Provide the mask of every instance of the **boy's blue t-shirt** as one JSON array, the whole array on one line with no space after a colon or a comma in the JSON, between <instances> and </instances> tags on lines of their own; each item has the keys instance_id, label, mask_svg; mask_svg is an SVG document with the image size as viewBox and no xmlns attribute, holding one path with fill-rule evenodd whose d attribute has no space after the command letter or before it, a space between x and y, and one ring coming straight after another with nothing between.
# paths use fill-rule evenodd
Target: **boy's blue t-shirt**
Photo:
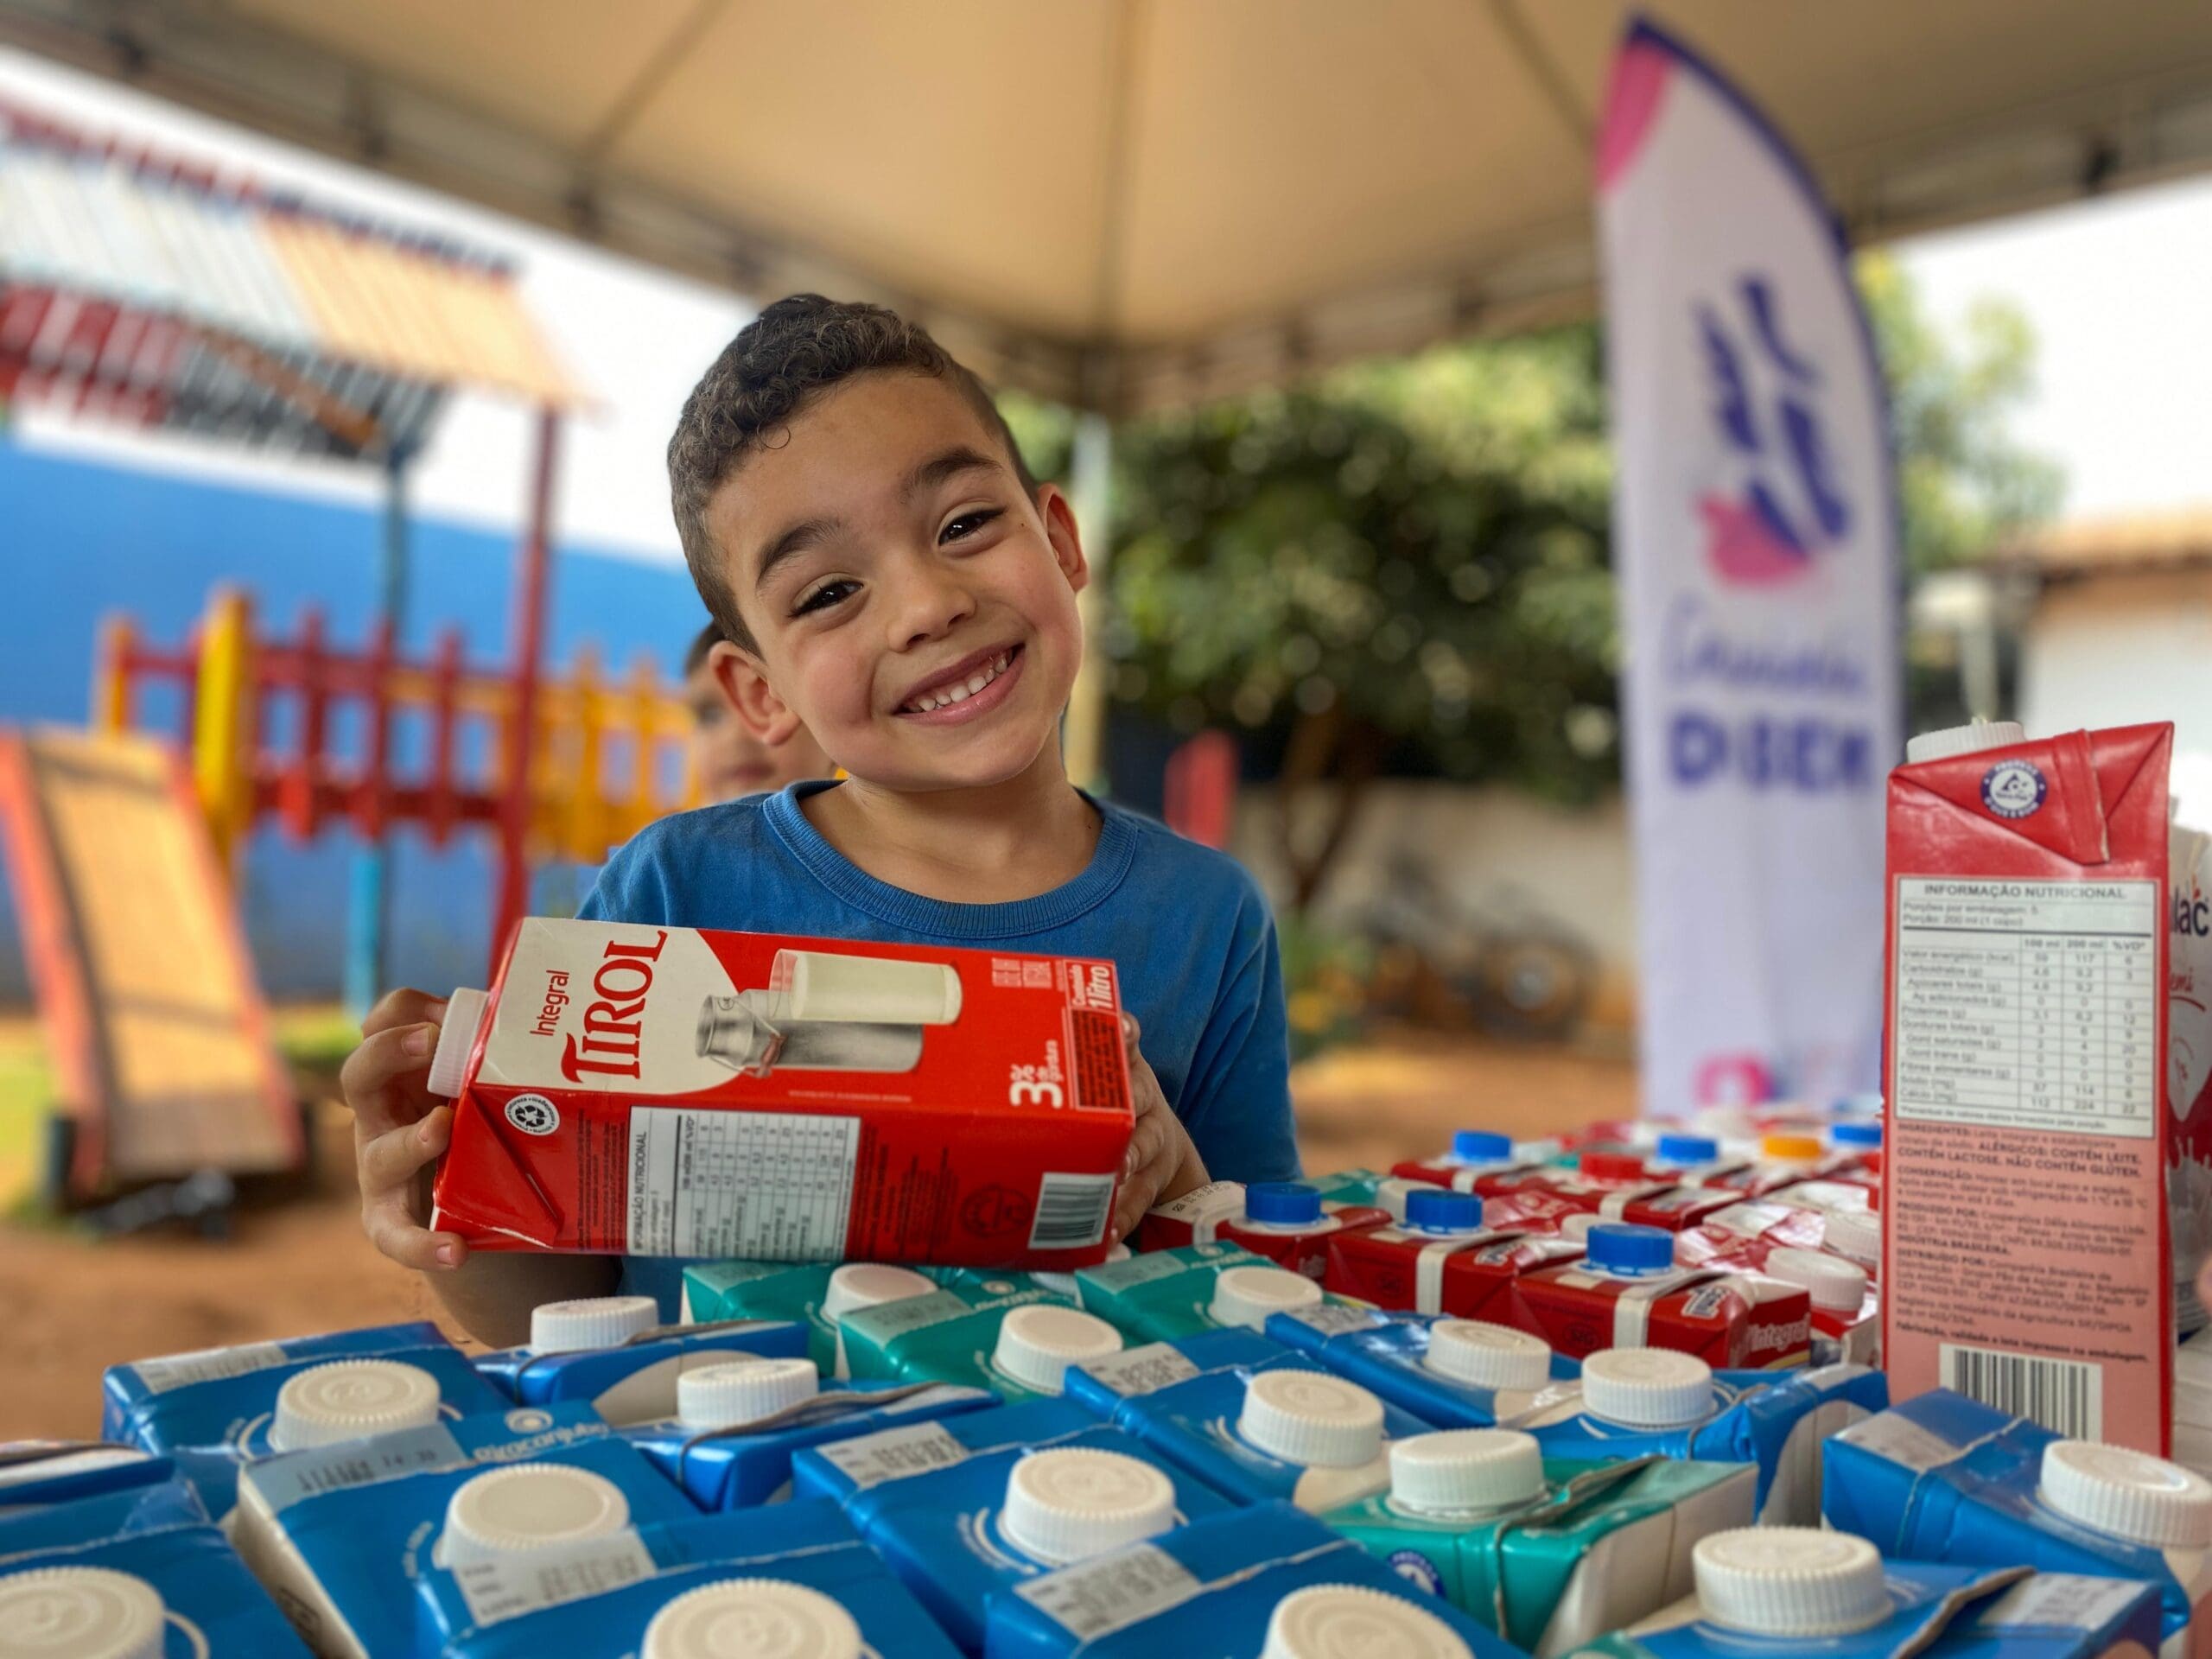
<instances>
[{"instance_id":1,"label":"boy's blue t-shirt","mask_svg":"<svg viewBox=\"0 0 2212 1659\"><path fill-rule=\"evenodd\" d=\"M1226 855L1180 837L1154 820L1103 802L1098 843L1088 868L1071 882L1030 899L982 906L925 899L870 877L834 849L805 818L800 799L835 783L818 780L673 816L651 824L613 855L577 913L585 919L991 949L1113 960L1124 1005L1141 1022L1140 1047L1214 1178L1253 1182L1291 1179L1300 1172L1288 1096L1286 1013L1275 929L1267 905L1247 872ZM657 1295L667 1318L675 1318L681 1262L634 1256L624 1259L623 1292Z\"/></svg>"}]
</instances>

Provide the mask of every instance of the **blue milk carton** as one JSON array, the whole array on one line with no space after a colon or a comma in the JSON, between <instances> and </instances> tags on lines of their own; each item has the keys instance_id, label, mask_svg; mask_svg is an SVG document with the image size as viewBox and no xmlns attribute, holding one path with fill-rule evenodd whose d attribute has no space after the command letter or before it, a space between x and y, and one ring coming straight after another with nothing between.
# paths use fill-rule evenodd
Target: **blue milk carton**
<instances>
[{"instance_id":1,"label":"blue milk carton","mask_svg":"<svg viewBox=\"0 0 2212 1659\"><path fill-rule=\"evenodd\" d=\"M1515 1427L1579 1395L1580 1362L1554 1352L1541 1338L1508 1326L1482 1321L1346 1306L1300 1309L1274 1314L1266 1322L1266 1334L1439 1427Z\"/></svg>"},{"instance_id":2,"label":"blue milk carton","mask_svg":"<svg viewBox=\"0 0 2212 1659\"><path fill-rule=\"evenodd\" d=\"M501 1568L473 1567L460 1574L433 1567L417 1586L423 1624L416 1651L445 1659L617 1659L617 1656L872 1653L887 1659L955 1659L957 1650L833 1503L819 1498L758 1510L696 1516L512 1559Z\"/></svg>"},{"instance_id":3,"label":"blue milk carton","mask_svg":"<svg viewBox=\"0 0 2212 1659\"><path fill-rule=\"evenodd\" d=\"M515 1407L419 1429L273 1457L249 1465L241 1476L234 1534L240 1553L281 1602L315 1653L350 1659L387 1659L409 1653L416 1623L414 1584L432 1564L460 1570L511 1554L606 1537L642 1523L696 1516L690 1501L586 1405L572 1402L551 1407Z\"/></svg>"},{"instance_id":4,"label":"blue milk carton","mask_svg":"<svg viewBox=\"0 0 2212 1659\"><path fill-rule=\"evenodd\" d=\"M1853 1535L1802 1528L1754 1528L1716 1534L1700 1541L1693 1552L1695 1593L1642 1623L1574 1649L1573 1659L2145 1659L2158 1642L2156 1591L2145 1584L2031 1572L2027 1567L1976 1567L1884 1560L1871 1541Z\"/></svg>"},{"instance_id":5,"label":"blue milk carton","mask_svg":"<svg viewBox=\"0 0 2212 1659\"><path fill-rule=\"evenodd\" d=\"M39 1440L0 1443L0 1517L109 1491L166 1482L175 1476L174 1460L130 1445Z\"/></svg>"},{"instance_id":6,"label":"blue milk carton","mask_svg":"<svg viewBox=\"0 0 2212 1659\"><path fill-rule=\"evenodd\" d=\"M1200 1519L1170 1534L1018 1583L992 1599L984 1652L988 1659L1340 1659L1372 1654L1377 1659L1523 1659L1518 1649L1407 1580L1355 1544L1286 1503L1272 1503Z\"/></svg>"},{"instance_id":7,"label":"blue milk carton","mask_svg":"<svg viewBox=\"0 0 2212 1659\"><path fill-rule=\"evenodd\" d=\"M433 1324L424 1321L168 1356L109 1368L104 1376L103 1437L172 1455L181 1471L199 1486L212 1516L221 1521L233 1504L238 1465L271 1452L499 1409L506 1402Z\"/></svg>"},{"instance_id":8,"label":"blue milk carton","mask_svg":"<svg viewBox=\"0 0 2212 1659\"><path fill-rule=\"evenodd\" d=\"M175 1481L104 1494L0 1522L0 1653L27 1656L115 1655L160 1659L304 1659L305 1651L276 1606L241 1562L188 1485Z\"/></svg>"},{"instance_id":9,"label":"blue milk carton","mask_svg":"<svg viewBox=\"0 0 2212 1659\"><path fill-rule=\"evenodd\" d=\"M998 1396L985 1389L931 1383L847 1380L825 1392L811 1360L790 1358L736 1362L687 1371L678 1379L678 1410L674 1419L625 1429L625 1436L704 1510L724 1510L763 1503L788 1496L793 1454L807 1446L931 1421L998 1405Z\"/></svg>"},{"instance_id":10,"label":"blue milk carton","mask_svg":"<svg viewBox=\"0 0 2212 1659\"><path fill-rule=\"evenodd\" d=\"M517 1404L540 1406L577 1400L589 1404L604 1421L618 1426L664 1420L675 1414L677 1378L686 1370L741 1357L802 1357L810 1351L807 1327L794 1321L739 1319L686 1325L662 1325L652 1297L616 1296L548 1303L533 1309L530 1344L480 1356L476 1369Z\"/></svg>"},{"instance_id":11,"label":"blue milk carton","mask_svg":"<svg viewBox=\"0 0 2212 1659\"><path fill-rule=\"evenodd\" d=\"M1824 1512L1831 1524L1865 1535L1890 1554L1951 1563L2031 1566L2044 1571L2143 1580L2158 1587L2169 1653L2212 1651L2212 1483L2181 1465L2121 1448L2069 1439L1946 1389L1934 1389L1852 1426L1827 1446Z\"/></svg>"},{"instance_id":12,"label":"blue milk carton","mask_svg":"<svg viewBox=\"0 0 2212 1659\"><path fill-rule=\"evenodd\" d=\"M1658 1456L1758 1465L1758 1515L1764 1525L1810 1525L1820 1518L1822 1440L1887 1405L1886 1380L1868 1367L1841 1364L1796 1371L1728 1374L1719 1377L1696 1357L1662 1349L1610 1349L1585 1358L1579 1400L1567 1400L1526 1418L1517 1426L1535 1434L1547 1459L1597 1461Z\"/></svg>"},{"instance_id":13,"label":"blue milk carton","mask_svg":"<svg viewBox=\"0 0 2212 1659\"><path fill-rule=\"evenodd\" d=\"M1096 1414L1064 1399L1050 1398L1019 1402L949 1419L874 1432L798 1452L792 1459L792 1498L829 1497L842 1504L882 1484L1002 1451L1052 1445L1099 1426Z\"/></svg>"},{"instance_id":14,"label":"blue milk carton","mask_svg":"<svg viewBox=\"0 0 2212 1659\"><path fill-rule=\"evenodd\" d=\"M1317 1514L1389 1489L1389 1441L1427 1431L1431 1426L1256 1332L1226 1330L1135 1349L1070 1373L1069 1397L1104 1414L1167 1461L1242 1503L1281 1498Z\"/></svg>"},{"instance_id":15,"label":"blue milk carton","mask_svg":"<svg viewBox=\"0 0 2212 1659\"><path fill-rule=\"evenodd\" d=\"M1057 1427L1033 1419L998 1427L988 1448L979 1445L941 1466L873 1481L843 1497L847 1516L961 1647L972 1652L981 1648L986 1605L992 1594L1027 1578L1172 1529L1187 1518L1228 1510L1230 1503L1200 1483L1158 1462L1132 1438L1079 1412ZM847 1470L868 1471L881 1446L844 1459ZM982 1433L988 1418L1012 1414L1008 1408L963 1420L959 1425ZM836 1459L852 1442L804 1455Z\"/></svg>"}]
</instances>

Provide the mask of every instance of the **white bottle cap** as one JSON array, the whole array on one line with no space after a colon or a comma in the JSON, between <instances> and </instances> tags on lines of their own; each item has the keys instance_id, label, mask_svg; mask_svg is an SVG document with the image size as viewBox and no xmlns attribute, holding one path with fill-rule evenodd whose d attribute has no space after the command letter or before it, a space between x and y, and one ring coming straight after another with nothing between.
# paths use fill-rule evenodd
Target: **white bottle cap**
<instances>
[{"instance_id":1,"label":"white bottle cap","mask_svg":"<svg viewBox=\"0 0 2212 1659\"><path fill-rule=\"evenodd\" d=\"M1242 1267L1225 1269L1217 1274L1210 1313L1216 1324L1260 1330L1273 1313L1318 1306L1324 1300L1319 1285L1301 1274L1271 1267Z\"/></svg>"},{"instance_id":2,"label":"white bottle cap","mask_svg":"<svg viewBox=\"0 0 2212 1659\"><path fill-rule=\"evenodd\" d=\"M1807 1289L1813 1306L1825 1311L1856 1314L1863 1305L1869 1278L1864 1268L1827 1252L1793 1247L1780 1247L1770 1251L1763 1270L1767 1276Z\"/></svg>"},{"instance_id":3,"label":"white bottle cap","mask_svg":"<svg viewBox=\"0 0 2212 1659\"><path fill-rule=\"evenodd\" d=\"M1867 1210L1837 1210L1826 1212L1821 1242L1827 1249L1870 1268L1878 1267L1882 1246L1882 1224L1879 1215Z\"/></svg>"},{"instance_id":4,"label":"white bottle cap","mask_svg":"<svg viewBox=\"0 0 2212 1659\"><path fill-rule=\"evenodd\" d=\"M1986 721L1977 719L1967 725L1932 730L1910 738L1906 747L1906 762L1915 764L2019 744L2026 741L2023 726L2013 721Z\"/></svg>"},{"instance_id":5,"label":"white bottle cap","mask_svg":"<svg viewBox=\"0 0 2212 1659\"><path fill-rule=\"evenodd\" d=\"M817 1395L820 1376L812 1361L801 1357L741 1360L720 1363L681 1372L677 1380L677 1414L687 1429L715 1430L755 1422Z\"/></svg>"},{"instance_id":6,"label":"white bottle cap","mask_svg":"<svg viewBox=\"0 0 2212 1659\"><path fill-rule=\"evenodd\" d=\"M1039 1394L1058 1395L1062 1391L1065 1369L1119 1351L1123 1344L1119 1332L1104 1320L1077 1310L1033 1303L1010 1310L1001 1321L993 1357L994 1367L1018 1383Z\"/></svg>"},{"instance_id":7,"label":"white bottle cap","mask_svg":"<svg viewBox=\"0 0 2212 1659\"><path fill-rule=\"evenodd\" d=\"M861 1630L850 1613L835 1599L812 1588L778 1580L736 1578L709 1583L681 1594L662 1606L645 1630L639 1659L736 1659L741 1656L772 1656L774 1659L861 1659L865 1650Z\"/></svg>"},{"instance_id":8,"label":"white bottle cap","mask_svg":"<svg viewBox=\"0 0 2212 1659\"><path fill-rule=\"evenodd\" d=\"M1753 1527L1708 1534L1692 1551L1696 1593L1707 1618L1723 1627L1761 1636L1796 1637L1836 1636L1866 1629L1887 1618L1891 1611L1879 1554L1872 1543L1855 1535L1808 1527Z\"/></svg>"},{"instance_id":9,"label":"white bottle cap","mask_svg":"<svg viewBox=\"0 0 2212 1659\"><path fill-rule=\"evenodd\" d=\"M436 1378L419 1366L389 1360L371 1358L336 1361L301 1370L285 1382L278 1393L270 1433L270 1445L274 1451L286 1452L433 1425L440 1416L441 1394Z\"/></svg>"},{"instance_id":10,"label":"white bottle cap","mask_svg":"<svg viewBox=\"0 0 2212 1659\"><path fill-rule=\"evenodd\" d=\"M1688 1427L1709 1419L1715 1411L1713 1372L1706 1362L1697 1357L1669 1350L1615 1348L1594 1352L1583 1363L1582 1388L1585 1408L1593 1415L1624 1427L1659 1429Z\"/></svg>"},{"instance_id":11,"label":"white bottle cap","mask_svg":"<svg viewBox=\"0 0 2212 1659\"><path fill-rule=\"evenodd\" d=\"M819 1311L823 1322L834 1325L841 1317L861 1309L930 1294L938 1287L930 1279L908 1268L871 1263L842 1265L830 1275Z\"/></svg>"},{"instance_id":12,"label":"white bottle cap","mask_svg":"<svg viewBox=\"0 0 2212 1659\"><path fill-rule=\"evenodd\" d=\"M1073 1448L1034 1452L1017 1460L1008 1476L1001 1523L1007 1538L1033 1559L1055 1567L1079 1560L1166 1532L1176 1523L1176 1494L1166 1475L1149 1462L1118 1452Z\"/></svg>"},{"instance_id":13,"label":"white bottle cap","mask_svg":"<svg viewBox=\"0 0 2212 1659\"><path fill-rule=\"evenodd\" d=\"M2182 1465L2145 1454L2092 1442L2068 1440L2047 1444L2043 1453L2040 1496L2054 1510L2085 1526L2142 1545L2164 1548L2205 1548L2212 1546L2212 1483Z\"/></svg>"},{"instance_id":14,"label":"white bottle cap","mask_svg":"<svg viewBox=\"0 0 2212 1659\"><path fill-rule=\"evenodd\" d=\"M1544 1478L1539 1446L1533 1435L1502 1429L1456 1429L1415 1435L1389 1443L1392 1502L1421 1514L1443 1514L1496 1510L1529 1503L1543 1492Z\"/></svg>"},{"instance_id":15,"label":"white bottle cap","mask_svg":"<svg viewBox=\"0 0 2212 1659\"><path fill-rule=\"evenodd\" d=\"M428 1071L427 1088L430 1095L447 1099L458 1098L465 1082L467 1063L479 1029L490 1007L490 996L481 989L461 988L450 993Z\"/></svg>"},{"instance_id":16,"label":"white bottle cap","mask_svg":"<svg viewBox=\"0 0 2212 1659\"><path fill-rule=\"evenodd\" d=\"M530 1351L537 1356L616 1347L659 1322L658 1305L653 1298L643 1296L615 1296L550 1302L537 1306L531 1315Z\"/></svg>"},{"instance_id":17,"label":"white bottle cap","mask_svg":"<svg viewBox=\"0 0 2212 1659\"><path fill-rule=\"evenodd\" d=\"M0 1578L0 1644L7 1652L37 1656L37 1659L162 1659L165 1637L165 1608L156 1588L137 1575L100 1567L60 1567L32 1569ZM29 1638L20 1645L10 1637L19 1636Z\"/></svg>"},{"instance_id":18,"label":"white bottle cap","mask_svg":"<svg viewBox=\"0 0 2212 1659\"><path fill-rule=\"evenodd\" d=\"M1466 1319L1439 1319L1431 1327L1428 1350L1423 1362L1426 1368L1454 1381L1497 1391L1535 1391L1549 1382L1552 1351L1542 1339L1505 1325Z\"/></svg>"},{"instance_id":19,"label":"white bottle cap","mask_svg":"<svg viewBox=\"0 0 2212 1659\"><path fill-rule=\"evenodd\" d=\"M622 1491L605 1477L587 1470L554 1464L518 1464L476 1475L456 1490L449 1502L435 1560L450 1570L542 1548L606 1535L628 1525L629 1508Z\"/></svg>"},{"instance_id":20,"label":"white bottle cap","mask_svg":"<svg viewBox=\"0 0 2212 1659\"><path fill-rule=\"evenodd\" d=\"M1368 1659L1369 1656L1389 1655L1390 1659L1473 1659L1467 1643L1433 1614L1389 1592L1347 1585L1313 1586L1285 1596L1273 1609L1260 1659Z\"/></svg>"},{"instance_id":21,"label":"white bottle cap","mask_svg":"<svg viewBox=\"0 0 2212 1659\"><path fill-rule=\"evenodd\" d=\"M1249 1378L1237 1425L1238 1434L1258 1449L1284 1461L1302 1466L1358 1467L1375 1460L1383 1451L1383 1414L1380 1400L1363 1387L1313 1370L1290 1368L1259 1372Z\"/></svg>"}]
</instances>

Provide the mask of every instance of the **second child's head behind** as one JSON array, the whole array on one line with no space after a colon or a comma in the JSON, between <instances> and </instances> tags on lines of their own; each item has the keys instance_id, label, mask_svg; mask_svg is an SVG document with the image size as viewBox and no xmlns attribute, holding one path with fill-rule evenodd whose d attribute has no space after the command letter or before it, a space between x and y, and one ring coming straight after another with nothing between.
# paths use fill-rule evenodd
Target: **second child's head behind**
<instances>
[{"instance_id":1,"label":"second child's head behind","mask_svg":"<svg viewBox=\"0 0 2212 1659\"><path fill-rule=\"evenodd\" d=\"M1076 596L1088 575L1073 515L1059 490L1034 481L986 390L922 330L882 308L798 295L770 306L734 339L688 399L668 453L674 512L689 565L703 601L738 652L718 657L740 716L767 742L801 724L855 779L901 793L994 786L1045 767L1058 776L1058 722L1082 659Z\"/></svg>"}]
</instances>

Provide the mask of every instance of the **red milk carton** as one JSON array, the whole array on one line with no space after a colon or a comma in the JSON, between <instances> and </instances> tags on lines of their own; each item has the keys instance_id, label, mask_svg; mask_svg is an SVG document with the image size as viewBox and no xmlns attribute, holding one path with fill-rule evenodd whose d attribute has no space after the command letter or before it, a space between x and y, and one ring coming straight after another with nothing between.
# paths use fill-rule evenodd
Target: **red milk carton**
<instances>
[{"instance_id":1,"label":"red milk carton","mask_svg":"<svg viewBox=\"0 0 2212 1659\"><path fill-rule=\"evenodd\" d=\"M1112 964L991 952L530 918L518 930L492 993L455 992L432 1067L431 1090L454 1098L453 1136L435 1185L436 1223L482 1249L1069 1268L1103 1261L1111 1205L1133 1121Z\"/></svg>"},{"instance_id":2,"label":"red milk carton","mask_svg":"<svg viewBox=\"0 0 2212 1659\"><path fill-rule=\"evenodd\" d=\"M2148 725L2026 741L2006 722L1916 737L1888 782L1885 1070L1884 1352L1897 1398L1942 1385L2075 1438L2103 1440L2160 1455L2167 1449L2175 1312L2166 1179L2172 1166L2208 1152L2204 1116L2179 1127L2164 1102L2171 725Z\"/></svg>"},{"instance_id":3,"label":"red milk carton","mask_svg":"<svg viewBox=\"0 0 2212 1659\"><path fill-rule=\"evenodd\" d=\"M1296 1182L1245 1185L1217 1180L1147 1211L1134 1241L1140 1252L1214 1243L1234 1243L1318 1281L1322 1279L1330 1241L1340 1234L1387 1225L1391 1218L1382 1208L1324 1201L1316 1187Z\"/></svg>"},{"instance_id":4,"label":"red milk carton","mask_svg":"<svg viewBox=\"0 0 2212 1659\"><path fill-rule=\"evenodd\" d=\"M1510 1217L1514 1200L1487 1201L1473 1194L1419 1188L1408 1193L1406 1224L1342 1232L1329 1242L1324 1287L1340 1295L1371 1302L1380 1307L1516 1324L1510 1291L1522 1272L1582 1256L1584 1244L1551 1230L1516 1225Z\"/></svg>"},{"instance_id":5,"label":"red milk carton","mask_svg":"<svg viewBox=\"0 0 2212 1659\"><path fill-rule=\"evenodd\" d=\"M1487 1199L1531 1184L1542 1185L1562 1173L1542 1157L1524 1156L1510 1136L1489 1131L1464 1129L1455 1132L1451 1153L1440 1158L1403 1160L1391 1166L1393 1176L1479 1194Z\"/></svg>"},{"instance_id":6,"label":"red milk carton","mask_svg":"<svg viewBox=\"0 0 2212 1659\"><path fill-rule=\"evenodd\" d=\"M1678 1230L1740 1200L1740 1193L1686 1183L1676 1172L1651 1168L1642 1157L1630 1153L1587 1151L1580 1155L1577 1169L1545 1188L1549 1194L1600 1218Z\"/></svg>"},{"instance_id":7,"label":"red milk carton","mask_svg":"<svg viewBox=\"0 0 2212 1659\"><path fill-rule=\"evenodd\" d=\"M1655 1347L1691 1352L1717 1369L1776 1369L1807 1363L1810 1338L1810 1300L1804 1288L1764 1277L1675 1266L1673 1236L1656 1229L1602 1222L1588 1230L1586 1260L1530 1271L1517 1281L1522 1328L1545 1338L1557 1351L1579 1359L1604 1348Z\"/></svg>"}]
</instances>

